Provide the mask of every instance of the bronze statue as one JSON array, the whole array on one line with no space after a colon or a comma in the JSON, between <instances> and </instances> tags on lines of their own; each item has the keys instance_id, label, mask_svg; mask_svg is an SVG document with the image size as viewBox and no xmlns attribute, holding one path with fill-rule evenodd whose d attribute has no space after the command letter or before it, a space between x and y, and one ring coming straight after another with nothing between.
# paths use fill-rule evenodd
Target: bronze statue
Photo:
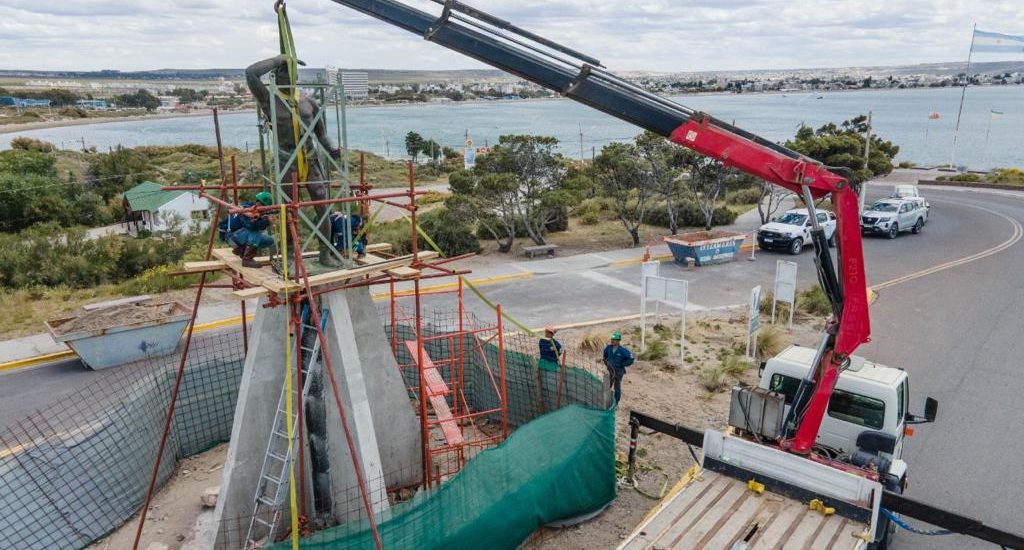
<instances>
[{"instance_id":1,"label":"bronze statue","mask_svg":"<svg viewBox=\"0 0 1024 550\"><path fill-rule=\"evenodd\" d=\"M271 119L270 88L260 80L263 75L273 72L278 86L287 86L289 82L288 67L288 56L283 54L251 64L245 71L248 86L266 120ZM322 161L314 144L308 139L305 145L305 159L308 170L306 187L312 200L324 200L329 198L328 184ZM292 111L286 99L279 95L274 106L278 133L277 137L282 165L294 153L296 140L293 128ZM331 225L327 214L329 205L317 205L315 209L318 221L318 228L324 239L319 239L319 264L328 267L341 267L340 263L330 243L331 235ZM297 108L302 123L308 128L321 110L321 106L315 99L307 95L301 95ZM332 144L327 134L323 117L314 124L311 139L315 139L334 158L340 158L340 150ZM282 178L282 183L290 182L297 173L297 159Z\"/></svg>"}]
</instances>

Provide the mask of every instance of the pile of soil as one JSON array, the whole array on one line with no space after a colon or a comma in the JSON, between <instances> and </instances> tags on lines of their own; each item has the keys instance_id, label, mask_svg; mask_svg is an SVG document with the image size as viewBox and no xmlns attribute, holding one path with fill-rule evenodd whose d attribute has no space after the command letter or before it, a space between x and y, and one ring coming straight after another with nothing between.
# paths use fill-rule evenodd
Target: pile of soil
<instances>
[{"instance_id":1,"label":"pile of soil","mask_svg":"<svg viewBox=\"0 0 1024 550\"><path fill-rule=\"evenodd\" d=\"M114 327L161 321L171 316L174 313L176 302L161 302L157 303L127 304L91 311L83 311L73 317L53 326L54 334L59 335L69 334L79 332L100 330Z\"/></svg>"}]
</instances>

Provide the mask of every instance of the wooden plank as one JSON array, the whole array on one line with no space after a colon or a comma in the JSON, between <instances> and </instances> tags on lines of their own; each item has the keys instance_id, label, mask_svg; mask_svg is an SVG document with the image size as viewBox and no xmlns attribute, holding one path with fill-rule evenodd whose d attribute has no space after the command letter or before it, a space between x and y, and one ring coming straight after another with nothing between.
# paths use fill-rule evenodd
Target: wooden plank
<instances>
[{"instance_id":1,"label":"wooden plank","mask_svg":"<svg viewBox=\"0 0 1024 550\"><path fill-rule=\"evenodd\" d=\"M413 262L413 255L407 255L378 263L365 265L356 268L325 273L309 277L309 282L312 287L347 281L377 272L403 266L407 266ZM418 256L420 260L430 259L437 256L437 252L420 252ZM289 282L289 290L301 288L299 283Z\"/></svg>"},{"instance_id":2,"label":"wooden plank","mask_svg":"<svg viewBox=\"0 0 1024 550\"><path fill-rule=\"evenodd\" d=\"M278 292L283 288L283 282L278 275L268 268L249 268L242 266L241 258L234 255L230 249L224 248L213 250L212 255L218 259L226 263L228 267L240 275L245 281L254 286L265 286L269 289Z\"/></svg>"},{"instance_id":3,"label":"wooden plank","mask_svg":"<svg viewBox=\"0 0 1024 550\"><path fill-rule=\"evenodd\" d=\"M387 270L387 273L398 279L411 279L416 277L421 274L420 270L409 267L403 266Z\"/></svg>"},{"instance_id":4,"label":"wooden plank","mask_svg":"<svg viewBox=\"0 0 1024 550\"><path fill-rule=\"evenodd\" d=\"M781 546L790 531L802 518L806 507L784 499L771 493L771 498L780 499L780 509L762 526L749 543L748 547L752 550L771 550ZM769 492L764 494L765 498L769 496Z\"/></svg>"},{"instance_id":5,"label":"wooden plank","mask_svg":"<svg viewBox=\"0 0 1024 550\"><path fill-rule=\"evenodd\" d=\"M194 273L214 271L220 270L228 266L225 262L218 260L213 260L209 261L201 261L185 262L184 264L183 271L187 273Z\"/></svg>"},{"instance_id":6,"label":"wooden plank","mask_svg":"<svg viewBox=\"0 0 1024 550\"><path fill-rule=\"evenodd\" d=\"M731 549L736 542L747 536L757 523L757 519L762 511L774 503L764 497L748 490L744 498L734 510L708 533L704 537L697 547L710 549L721 548Z\"/></svg>"},{"instance_id":7,"label":"wooden plank","mask_svg":"<svg viewBox=\"0 0 1024 550\"><path fill-rule=\"evenodd\" d=\"M713 499L705 499L706 504L701 511L697 512L700 507L696 507L691 510L691 514L663 535L659 543L666 548L691 549L695 547L696 542L713 528L720 518L726 517L731 514L733 505L743 497L748 490L743 483L734 482L729 484L726 489L720 495Z\"/></svg>"},{"instance_id":8,"label":"wooden plank","mask_svg":"<svg viewBox=\"0 0 1024 550\"><path fill-rule=\"evenodd\" d=\"M796 529L787 537L782 546L782 550L803 550L806 548L811 548L810 544L826 520L826 518L816 511L807 510L804 515L802 521L798 524Z\"/></svg>"},{"instance_id":9,"label":"wooden plank","mask_svg":"<svg viewBox=\"0 0 1024 550\"><path fill-rule=\"evenodd\" d=\"M369 244L365 246L365 251L367 254L380 252L389 253L393 250L393 244L384 242L382 243L377 243Z\"/></svg>"},{"instance_id":10,"label":"wooden plank","mask_svg":"<svg viewBox=\"0 0 1024 550\"><path fill-rule=\"evenodd\" d=\"M256 256L253 260L262 265L270 265L270 258L269 254L268 256ZM310 258L318 256L319 252L317 251L310 251L302 254L302 258ZM289 253L290 257L293 254Z\"/></svg>"},{"instance_id":11,"label":"wooden plank","mask_svg":"<svg viewBox=\"0 0 1024 550\"><path fill-rule=\"evenodd\" d=\"M631 550L657 546L663 535L672 527L707 495L718 495L728 484L729 478L704 470L700 475L692 480L656 514L650 518L642 528L642 533L629 543L626 548Z\"/></svg>"},{"instance_id":12,"label":"wooden plank","mask_svg":"<svg viewBox=\"0 0 1024 550\"><path fill-rule=\"evenodd\" d=\"M266 295L269 291L265 287L259 286L254 287L232 291L233 297L243 300L260 297Z\"/></svg>"}]
</instances>

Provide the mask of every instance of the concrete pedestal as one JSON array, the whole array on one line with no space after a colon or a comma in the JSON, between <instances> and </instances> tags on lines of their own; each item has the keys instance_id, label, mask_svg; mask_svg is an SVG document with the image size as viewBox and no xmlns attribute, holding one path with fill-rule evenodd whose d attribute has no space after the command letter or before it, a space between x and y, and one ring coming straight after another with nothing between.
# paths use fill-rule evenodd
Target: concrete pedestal
<instances>
[{"instance_id":1,"label":"concrete pedestal","mask_svg":"<svg viewBox=\"0 0 1024 550\"><path fill-rule=\"evenodd\" d=\"M420 480L421 454L419 423L409 399L388 341L367 288L334 291L323 297L321 306L329 310L325 335L334 377L346 414L350 431L377 520L382 521L389 515L386 487L414 484ZM264 308L261 300L251 329L249 353L246 358L219 498L214 513L215 533L209 543L210 548L241 548L253 511L254 499L278 401L284 384L284 346L288 311L286 307ZM327 441L335 520L343 522L365 517L364 506L332 388L325 369L324 401L326 405Z\"/></svg>"}]
</instances>

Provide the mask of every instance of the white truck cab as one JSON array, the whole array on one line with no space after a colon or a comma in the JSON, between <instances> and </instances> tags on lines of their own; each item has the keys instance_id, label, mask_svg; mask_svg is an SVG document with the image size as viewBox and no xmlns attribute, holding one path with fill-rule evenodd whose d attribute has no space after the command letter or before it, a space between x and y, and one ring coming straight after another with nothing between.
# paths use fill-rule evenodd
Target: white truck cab
<instances>
[{"instance_id":1,"label":"white truck cab","mask_svg":"<svg viewBox=\"0 0 1024 550\"><path fill-rule=\"evenodd\" d=\"M891 439L891 449L887 445L873 451L890 463L887 469L889 475L901 488L905 485L907 465L901 458L908 424L931 422L935 417L937 402L929 397L926 401L926 413L921 418L909 412L909 377L904 370L871 362L856 356L851 356L850 365L840 375L817 437L817 450L834 458L854 458L861 449L858 444L865 432L879 432L885 440ZM807 377L815 357L815 349L793 345L765 362L760 372L759 388L784 394L787 414L802 379Z\"/></svg>"},{"instance_id":2,"label":"white truck cab","mask_svg":"<svg viewBox=\"0 0 1024 550\"><path fill-rule=\"evenodd\" d=\"M810 245L812 241L811 234L812 224L808 210L804 208L790 210L761 226L757 233L757 240L759 248L766 250L784 250L794 255L798 255L806 245ZM819 209L816 214L818 222L823 229L829 246L835 246L836 236L836 218L833 212Z\"/></svg>"}]
</instances>

